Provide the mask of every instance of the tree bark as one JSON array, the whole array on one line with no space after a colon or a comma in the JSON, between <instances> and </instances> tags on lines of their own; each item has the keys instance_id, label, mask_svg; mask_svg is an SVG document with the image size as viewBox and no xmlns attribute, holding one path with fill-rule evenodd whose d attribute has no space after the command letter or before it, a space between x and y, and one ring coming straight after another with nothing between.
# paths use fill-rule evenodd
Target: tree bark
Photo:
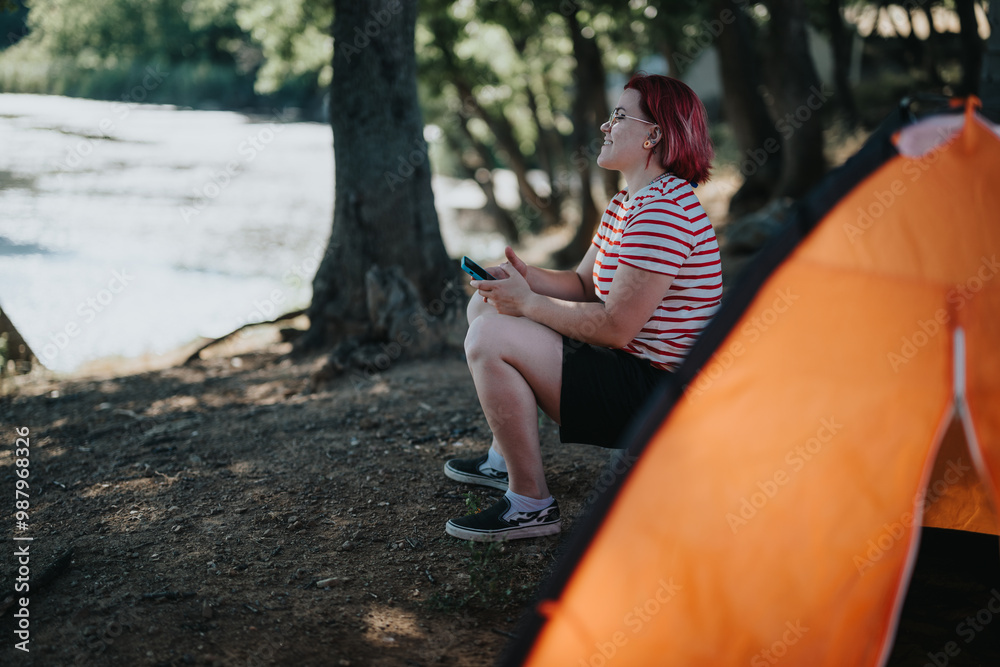
<instances>
[{"instance_id":1,"label":"tree bark","mask_svg":"<svg viewBox=\"0 0 1000 667\"><path fill-rule=\"evenodd\" d=\"M330 114L335 144L335 200L333 226L330 242L313 282L314 295L309 309L310 329L299 341L299 351L331 346L387 345L398 354L426 349L434 331L451 320L464 299L453 286L459 277L455 263L449 259L441 238L430 182L431 173L417 96L414 42L416 3L396 0L335 0L333 29L334 48Z\"/></svg>"},{"instance_id":2,"label":"tree bark","mask_svg":"<svg viewBox=\"0 0 1000 667\"><path fill-rule=\"evenodd\" d=\"M781 174L773 196L797 199L822 178L826 169L823 132L820 113L830 97L821 87L809 49L806 10L803 0L767 0L766 4L770 14L768 35L765 40L766 50L767 82L774 99L775 125L783 140L783 161Z\"/></svg>"},{"instance_id":3,"label":"tree bark","mask_svg":"<svg viewBox=\"0 0 1000 667\"><path fill-rule=\"evenodd\" d=\"M10 372L17 374L29 373L34 364L39 364L38 360L33 352L1 307L0 308L0 376Z\"/></svg>"},{"instance_id":4,"label":"tree bark","mask_svg":"<svg viewBox=\"0 0 1000 667\"><path fill-rule=\"evenodd\" d=\"M754 44L751 21L735 0L716 0L712 8L717 16L735 16L731 26L721 31L716 41L720 66L720 76L723 88L723 110L740 150L740 171L745 180L730 201L729 211L732 216L739 216L762 208L770 199L777 185L781 170L782 159L780 137L760 93L761 79L759 60Z\"/></svg>"}]
</instances>

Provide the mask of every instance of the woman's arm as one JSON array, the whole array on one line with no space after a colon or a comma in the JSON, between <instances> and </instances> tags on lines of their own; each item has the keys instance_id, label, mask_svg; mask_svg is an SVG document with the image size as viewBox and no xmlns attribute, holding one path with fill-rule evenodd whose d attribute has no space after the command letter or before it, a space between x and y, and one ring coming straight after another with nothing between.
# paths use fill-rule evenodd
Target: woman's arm
<instances>
[{"instance_id":1,"label":"woman's arm","mask_svg":"<svg viewBox=\"0 0 1000 667\"><path fill-rule=\"evenodd\" d=\"M502 281L475 281L474 284L496 309L502 314L527 317L571 338L596 345L613 348L623 347L636 337L661 302L673 281L673 276L646 271L622 264L616 270L606 301L574 302L534 292L520 273Z\"/></svg>"},{"instance_id":2,"label":"woman's arm","mask_svg":"<svg viewBox=\"0 0 1000 667\"><path fill-rule=\"evenodd\" d=\"M518 271L526 280L531 290L537 294L562 300L575 302L598 301L595 293L592 274L598 251L597 246L591 245L589 250L575 271L546 269L528 265L521 260L508 245L505 252L509 265ZM510 272L505 270L505 275Z\"/></svg>"},{"instance_id":3,"label":"woman's arm","mask_svg":"<svg viewBox=\"0 0 1000 667\"><path fill-rule=\"evenodd\" d=\"M598 300L594 290L593 277L593 269L598 251L596 246L591 245L589 250L575 271L566 270L556 271L532 266L528 267L527 280L533 292L541 295L572 302L585 302Z\"/></svg>"}]
</instances>

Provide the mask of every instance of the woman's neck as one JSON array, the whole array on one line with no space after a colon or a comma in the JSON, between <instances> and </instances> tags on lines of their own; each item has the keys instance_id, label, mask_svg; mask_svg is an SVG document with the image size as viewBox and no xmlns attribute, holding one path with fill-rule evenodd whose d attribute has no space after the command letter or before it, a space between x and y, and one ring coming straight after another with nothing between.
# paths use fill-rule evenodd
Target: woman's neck
<instances>
[{"instance_id":1,"label":"woman's neck","mask_svg":"<svg viewBox=\"0 0 1000 667\"><path fill-rule=\"evenodd\" d=\"M631 201L635 195L666 173L658 166L651 166L633 174L625 174L627 188L627 201Z\"/></svg>"}]
</instances>

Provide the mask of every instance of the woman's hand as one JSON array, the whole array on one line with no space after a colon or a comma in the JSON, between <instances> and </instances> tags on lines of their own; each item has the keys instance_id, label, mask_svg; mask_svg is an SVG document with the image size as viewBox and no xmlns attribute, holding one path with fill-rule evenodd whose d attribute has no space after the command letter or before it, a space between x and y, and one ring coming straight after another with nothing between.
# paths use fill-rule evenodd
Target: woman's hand
<instances>
[{"instance_id":1,"label":"woman's hand","mask_svg":"<svg viewBox=\"0 0 1000 667\"><path fill-rule=\"evenodd\" d=\"M504 267L512 267L523 276L527 279L528 265L516 255L511 246L505 246L505 255L508 261L504 264L487 268L487 271L497 279L507 279L511 274Z\"/></svg>"},{"instance_id":2,"label":"woman's hand","mask_svg":"<svg viewBox=\"0 0 1000 667\"><path fill-rule=\"evenodd\" d=\"M527 278L528 271L528 267L515 253L511 246L505 246L505 255L508 261L507 263L525 278Z\"/></svg>"},{"instance_id":3,"label":"woman's hand","mask_svg":"<svg viewBox=\"0 0 1000 667\"><path fill-rule=\"evenodd\" d=\"M505 277L494 280L471 280L471 285L476 288L481 296L501 314L515 316L524 316L531 300L537 296L531 289L521 271L509 261L497 267L500 271L493 274L499 276L501 270ZM514 258L527 270L526 266L515 255ZM508 248L510 255L514 252Z\"/></svg>"}]
</instances>

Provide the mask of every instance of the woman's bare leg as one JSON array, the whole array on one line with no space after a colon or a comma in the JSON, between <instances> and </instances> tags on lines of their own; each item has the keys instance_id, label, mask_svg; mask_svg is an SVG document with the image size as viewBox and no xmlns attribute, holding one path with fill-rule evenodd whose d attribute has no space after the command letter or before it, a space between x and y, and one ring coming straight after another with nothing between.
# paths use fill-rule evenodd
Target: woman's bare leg
<instances>
[{"instance_id":1,"label":"woman's bare leg","mask_svg":"<svg viewBox=\"0 0 1000 667\"><path fill-rule=\"evenodd\" d=\"M539 406L558 423L562 365L562 338L558 333L531 320L497 314L488 304L483 304L493 312L484 311L473 314L474 304L469 304L470 326L465 343L467 357L480 401L494 437L494 445L507 462L510 489L515 493L539 499L550 497L541 460L537 413Z\"/></svg>"},{"instance_id":2,"label":"woman's bare leg","mask_svg":"<svg viewBox=\"0 0 1000 667\"><path fill-rule=\"evenodd\" d=\"M491 306L482 299L477 292L471 298L467 307L467 319L470 326L474 320L480 316L486 314L496 314L496 309Z\"/></svg>"}]
</instances>

